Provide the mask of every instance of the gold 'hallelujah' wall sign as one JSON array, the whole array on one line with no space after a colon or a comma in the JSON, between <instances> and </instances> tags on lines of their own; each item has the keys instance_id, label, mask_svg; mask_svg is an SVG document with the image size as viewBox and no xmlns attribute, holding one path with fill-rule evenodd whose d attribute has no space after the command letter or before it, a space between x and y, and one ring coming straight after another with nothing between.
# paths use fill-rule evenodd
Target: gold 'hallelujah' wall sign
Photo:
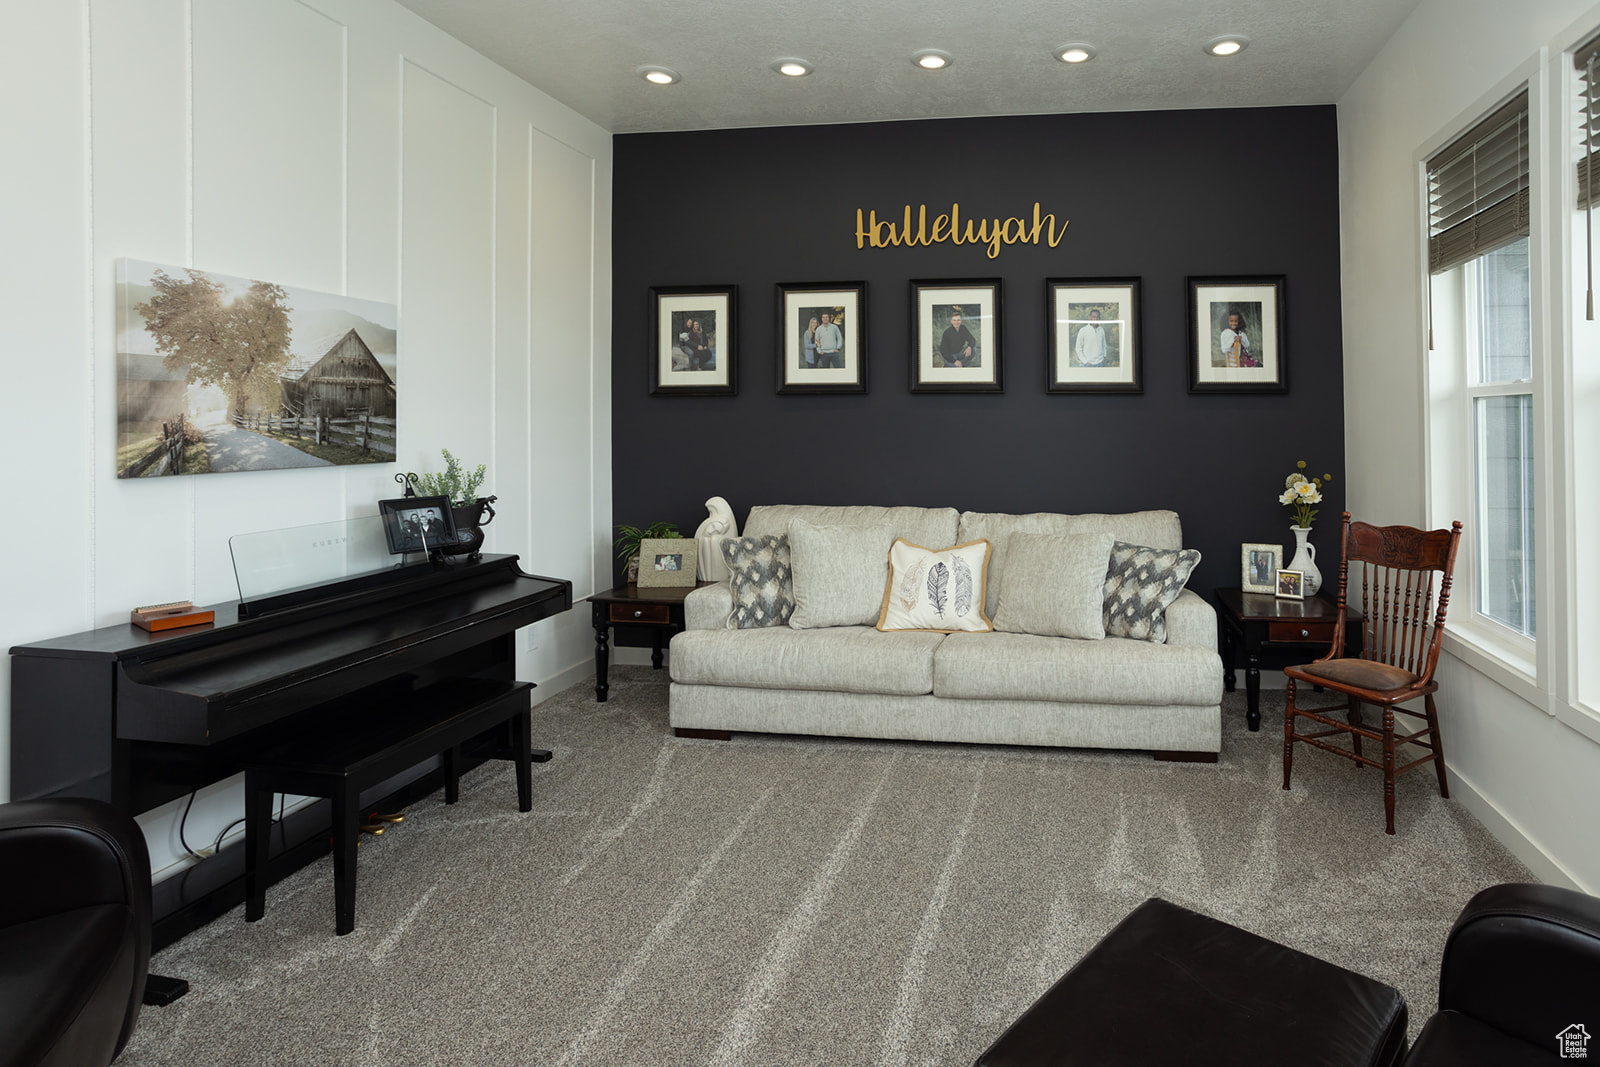
<instances>
[{"instance_id":1,"label":"gold 'hallelujah' wall sign","mask_svg":"<svg viewBox=\"0 0 1600 1067\"><path fill-rule=\"evenodd\" d=\"M890 218L879 219L874 210L856 209L856 235L857 249L897 246L914 247L941 243L986 245L988 258L997 258L1002 245L1025 243L1037 245L1044 239L1052 249L1059 243L1070 220L1062 220L1058 232L1054 213L1041 213L1040 203L1034 202L1031 222L1020 217L1003 218L962 219L960 205L953 202L949 212L936 215L930 222L926 204L917 206L914 227L912 205L906 204L899 224Z\"/></svg>"}]
</instances>

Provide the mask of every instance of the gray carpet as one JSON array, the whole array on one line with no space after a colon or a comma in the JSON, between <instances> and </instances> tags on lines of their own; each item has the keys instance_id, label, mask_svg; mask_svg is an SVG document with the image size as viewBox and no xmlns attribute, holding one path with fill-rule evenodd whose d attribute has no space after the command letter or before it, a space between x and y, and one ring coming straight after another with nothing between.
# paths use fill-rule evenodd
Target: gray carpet
<instances>
[{"instance_id":1,"label":"gray carpet","mask_svg":"<svg viewBox=\"0 0 1600 1067\"><path fill-rule=\"evenodd\" d=\"M1264 730L1245 731L1242 693L1227 697L1220 765L1159 764L1146 755L740 735L727 743L670 737L665 672L615 667L610 702L598 706L585 683L535 708L534 739L556 756L534 770L535 810L517 814L511 766L497 763L473 771L452 808L438 794L414 806L404 824L361 847L356 932L333 936L331 860L320 861L272 889L264 921L247 925L237 909L156 956L152 970L189 979L193 992L168 1008L146 1008L121 1065L663 1065L968 1064L1028 1004L1139 902L1155 894L1396 985L1410 1003L1413 1034L1434 1007L1439 952L1454 915L1478 888L1531 877L1466 811L1438 797L1429 770L1400 780L1396 837L1384 835L1380 776L1322 753L1297 752L1294 790L1281 792L1281 694L1264 694Z\"/></svg>"}]
</instances>

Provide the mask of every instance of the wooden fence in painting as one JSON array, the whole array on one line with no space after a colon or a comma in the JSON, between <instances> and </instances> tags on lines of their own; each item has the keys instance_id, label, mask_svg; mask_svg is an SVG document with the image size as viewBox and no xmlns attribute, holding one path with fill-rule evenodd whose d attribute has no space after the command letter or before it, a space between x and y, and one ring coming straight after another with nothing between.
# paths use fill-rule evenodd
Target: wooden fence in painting
<instances>
[{"instance_id":1,"label":"wooden fence in painting","mask_svg":"<svg viewBox=\"0 0 1600 1067\"><path fill-rule=\"evenodd\" d=\"M393 458L396 454L396 418L353 413L340 418L270 414L233 416L233 424L244 429L312 440L319 444L332 443L348 446L366 453L375 453Z\"/></svg>"},{"instance_id":2,"label":"wooden fence in painting","mask_svg":"<svg viewBox=\"0 0 1600 1067\"><path fill-rule=\"evenodd\" d=\"M161 439L152 450L119 473L120 478L151 477L181 473L184 457L186 426L186 417L180 413L174 422L163 422Z\"/></svg>"}]
</instances>

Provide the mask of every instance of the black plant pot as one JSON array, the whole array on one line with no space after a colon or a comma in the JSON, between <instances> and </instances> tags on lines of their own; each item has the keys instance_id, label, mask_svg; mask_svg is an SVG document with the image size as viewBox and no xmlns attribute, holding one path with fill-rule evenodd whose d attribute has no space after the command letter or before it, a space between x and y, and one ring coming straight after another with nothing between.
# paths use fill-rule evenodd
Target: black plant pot
<instances>
[{"instance_id":1,"label":"black plant pot","mask_svg":"<svg viewBox=\"0 0 1600 1067\"><path fill-rule=\"evenodd\" d=\"M470 561L481 558L481 548L485 537L482 527L488 525L496 515L491 504L497 500L496 495L485 498L479 497L473 504L451 508L459 540L455 544L438 550L444 555L466 555Z\"/></svg>"}]
</instances>

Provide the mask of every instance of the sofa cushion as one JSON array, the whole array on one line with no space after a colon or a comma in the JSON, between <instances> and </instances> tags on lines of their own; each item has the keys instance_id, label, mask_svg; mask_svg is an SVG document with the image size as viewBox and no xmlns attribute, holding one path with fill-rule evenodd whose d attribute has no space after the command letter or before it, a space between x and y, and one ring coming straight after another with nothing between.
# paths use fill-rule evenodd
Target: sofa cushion
<instances>
[{"instance_id":1,"label":"sofa cushion","mask_svg":"<svg viewBox=\"0 0 1600 1067\"><path fill-rule=\"evenodd\" d=\"M740 629L787 625L794 608L794 599L789 541L782 534L724 540L720 546L728 571L728 585L731 596L730 625Z\"/></svg>"},{"instance_id":2,"label":"sofa cushion","mask_svg":"<svg viewBox=\"0 0 1600 1067\"><path fill-rule=\"evenodd\" d=\"M672 637L670 667L672 681L679 683L771 689L793 689L915 696L933 691L933 654L945 638L942 634L920 631L882 633L871 627L835 627L815 630L771 629L687 631Z\"/></svg>"},{"instance_id":3,"label":"sofa cushion","mask_svg":"<svg viewBox=\"0 0 1600 1067\"><path fill-rule=\"evenodd\" d=\"M880 611L887 574L889 548L896 536L889 522L865 526L843 525L817 525L798 517L790 523L789 535L795 606L788 623L795 629L875 624Z\"/></svg>"},{"instance_id":4,"label":"sofa cushion","mask_svg":"<svg viewBox=\"0 0 1600 1067\"><path fill-rule=\"evenodd\" d=\"M1114 537L1107 531L1074 535L1016 533L1010 540L1008 565L995 618L995 630L1093 640L1105 637L1103 617L1105 580Z\"/></svg>"},{"instance_id":5,"label":"sofa cushion","mask_svg":"<svg viewBox=\"0 0 1600 1067\"><path fill-rule=\"evenodd\" d=\"M986 612L993 618L997 610L1010 536L1015 533L1031 533L1065 535L1108 532L1118 540L1161 548L1181 548L1183 544L1179 515L1167 509L1131 513L1070 515L1054 513L1013 514L961 512L957 537L948 542L928 541L916 542L944 544L989 539L992 545Z\"/></svg>"},{"instance_id":6,"label":"sofa cushion","mask_svg":"<svg viewBox=\"0 0 1600 1067\"><path fill-rule=\"evenodd\" d=\"M986 632L994 628L983 611L989 544L985 540L936 551L896 539L889 552L889 573L876 626L881 631L924 630L938 632Z\"/></svg>"},{"instance_id":7,"label":"sofa cushion","mask_svg":"<svg viewBox=\"0 0 1600 1067\"><path fill-rule=\"evenodd\" d=\"M802 518L815 525L874 525L885 522L894 527L895 535L915 544L942 547L966 542L977 538L957 538L958 512L952 508L791 505L763 505L751 509L744 528L745 535L785 534L794 518Z\"/></svg>"},{"instance_id":8,"label":"sofa cushion","mask_svg":"<svg viewBox=\"0 0 1600 1067\"><path fill-rule=\"evenodd\" d=\"M1113 547L1105 582L1104 617L1105 632L1110 635L1160 642L1166 639L1165 609L1181 594L1190 573L1200 560L1200 552L1190 549L1168 550L1127 543L1119 540Z\"/></svg>"},{"instance_id":9,"label":"sofa cushion","mask_svg":"<svg viewBox=\"0 0 1600 1067\"><path fill-rule=\"evenodd\" d=\"M1013 699L1139 705L1218 705L1222 695L1222 674L1216 650L1160 645L1152 642L1109 637L1099 642L998 632L986 635L953 634L944 639L934 655L934 693L942 697L976 699Z\"/></svg>"}]
</instances>

